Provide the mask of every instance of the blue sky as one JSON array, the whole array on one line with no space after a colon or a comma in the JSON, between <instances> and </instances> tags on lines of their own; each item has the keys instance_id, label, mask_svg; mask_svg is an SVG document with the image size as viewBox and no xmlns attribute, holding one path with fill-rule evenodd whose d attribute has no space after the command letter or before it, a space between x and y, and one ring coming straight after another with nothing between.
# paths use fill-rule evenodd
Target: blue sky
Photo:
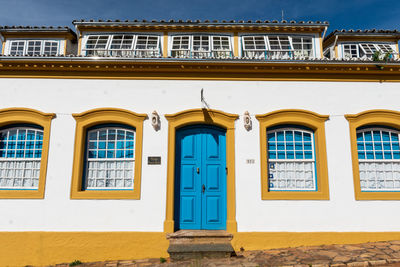
<instances>
[{"instance_id":1,"label":"blue sky","mask_svg":"<svg viewBox=\"0 0 400 267\"><path fill-rule=\"evenodd\" d=\"M317 1L305 0L202 0L115 0L0 0L0 25L61 26L72 26L71 22L75 19L157 19L187 19L248 20L266 20L281 19L281 10L284 10L284 18L288 20L318 20L330 22L329 32L335 29L400 29L400 0L321 0Z\"/></svg>"}]
</instances>

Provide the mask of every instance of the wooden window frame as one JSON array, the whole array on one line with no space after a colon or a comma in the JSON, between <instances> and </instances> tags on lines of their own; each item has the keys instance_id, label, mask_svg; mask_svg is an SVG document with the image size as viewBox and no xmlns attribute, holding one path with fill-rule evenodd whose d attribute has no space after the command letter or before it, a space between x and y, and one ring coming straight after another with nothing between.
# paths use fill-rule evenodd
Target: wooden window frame
<instances>
[{"instance_id":1,"label":"wooden window frame","mask_svg":"<svg viewBox=\"0 0 400 267\"><path fill-rule=\"evenodd\" d=\"M43 139L42 154L40 164L39 182L38 189L25 190L17 189L12 189L0 190L0 199L43 199L45 194L45 188L49 147L51 120L55 117L55 113L44 113L33 109L23 108L9 108L0 110L0 127L4 127L11 126L15 124L29 124L38 125L43 128Z\"/></svg>"},{"instance_id":2,"label":"wooden window frame","mask_svg":"<svg viewBox=\"0 0 400 267\"><path fill-rule=\"evenodd\" d=\"M329 187L327 163L326 145L325 136L325 121L329 119L329 116L318 114L310 111L295 109L288 109L286 110L280 110L264 114L256 115L257 120L259 121L260 133L261 187L261 196L262 200L329 200ZM267 129L278 125L293 125L304 126L314 131L315 149L315 161L317 181L317 191L269 191L268 168L267 164L268 160L267 152Z\"/></svg>"},{"instance_id":3,"label":"wooden window frame","mask_svg":"<svg viewBox=\"0 0 400 267\"><path fill-rule=\"evenodd\" d=\"M70 199L140 199L141 189L141 176L143 132L143 121L147 118L147 114L139 114L128 110L113 108L99 108L76 114L72 114L76 122L75 144L74 153L72 179L71 192ZM84 168L86 160L85 150L87 130L94 126L104 124L120 124L134 127L136 132L135 147L135 158L134 181L133 190L84 190L83 187Z\"/></svg>"},{"instance_id":4,"label":"wooden window frame","mask_svg":"<svg viewBox=\"0 0 400 267\"><path fill-rule=\"evenodd\" d=\"M395 129L400 130L400 112L389 110L378 109L380 110L370 110L366 111L356 114L348 114L344 116L348 120L350 133L350 140L352 160L353 173L355 200L400 200L400 192L375 192L361 191L360 179L359 164L357 144L357 137L356 132L359 127L368 126L384 126L391 127Z\"/></svg>"}]
</instances>

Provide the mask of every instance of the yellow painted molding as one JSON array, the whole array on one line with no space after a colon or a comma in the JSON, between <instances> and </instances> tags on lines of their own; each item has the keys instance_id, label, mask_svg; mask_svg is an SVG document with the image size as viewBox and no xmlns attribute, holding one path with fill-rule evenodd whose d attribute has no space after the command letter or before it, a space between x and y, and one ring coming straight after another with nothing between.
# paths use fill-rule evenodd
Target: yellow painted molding
<instances>
[{"instance_id":1,"label":"yellow painted molding","mask_svg":"<svg viewBox=\"0 0 400 267\"><path fill-rule=\"evenodd\" d=\"M76 121L76 127L74 153L72 178L71 193L71 199L140 199L141 187L142 146L143 134L143 121L147 118L147 114L140 114L127 110L115 108L99 108L76 114L72 114ZM127 125L135 128L136 137L135 144L135 153L134 190L98 190L86 191L82 189L82 182L85 159L84 150L85 152L86 136L87 130L91 127L102 124L107 124L109 123L115 123Z\"/></svg>"},{"instance_id":2,"label":"yellow painted molding","mask_svg":"<svg viewBox=\"0 0 400 267\"><path fill-rule=\"evenodd\" d=\"M80 34L78 40L78 55L82 55L82 34Z\"/></svg>"},{"instance_id":3,"label":"yellow painted molding","mask_svg":"<svg viewBox=\"0 0 400 267\"><path fill-rule=\"evenodd\" d=\"M55 113L44 113L40 111L32 109L26 108L7 108L5 109L0 109L0 127L16 124L22 123L40 125L43 129L43 141L42 154L40 164L39 182L37 190L0 190L0 199L44 199L47 169L47 165L49 148L50 131L51 125L51 120L55 117Z\"/></svg>"},{"instance_id":4,"label":"yellow painted molding","mask_svg":"<svg viewBox=\"0 0 400 267\"><path fill-rule=\"evenodd\" d=\"M165 116L168 121L168 154L167 177L167 189L166 212L166 218L164 222L164 232L169 233L174 232L174 194L175 172L175 146L176 142L175 135L178 128L188 125L201 124L215 125L226 129L226 165L228 170L227 177L227 219L226 223L227 231L231 233L237 232L236 211L236 205L235 200L236 196L235 189L235 122L239 116L237 115L211 109L191 109L173 114L165 115Z\"/></svg>"},{"instance_id":5,"label":"yellow painted molding","mask_svg":"<svg viewBox=\"0 0 400 267\"><path fill-rule=\"evenodd\" d=\"M378 109L374 110L370 110L366 111L356 114L349 114L345 116L349 123L350 136L350 140L352 160L353 176L354 184L355 200L400 200L400 192L362 192L360 183L359 162L358 156L357 141L357 136L356 132L359 127L371 125L375 125L388 126L400 130L400 112L389 110Z\"/></svg>"},{"instance_id":6,"label":"yellow painted molding","mask_svg":"<svg viewBox=\"0 0 400 267\"><path fill-rule=\"evenodd\" d=\"M168 53L169 49L168 44L169 40L168 39L168 32L164 32L162 37L163 39L163 47L162 49L163 57L166 58L168 57Z\"/></svg>"},{"instance_id":7,"label":"yellow painted molding","mask_svg":"<svg viewBox=\"0 0 400 267\"><path fill-rule=\"evenodd\" d=\"M340 62L334 63L318 63L308 64L293 62L234 62L216 61L212 62L192 61L179 62L170 60L150 61L129 61L125 62L117 61L99 61L87 59L72 61L55 61L39 59L14 59L0 60L0 78L53 78L70 79L125 79L130 80L139 79L162 80L206 80L261 81L341 81L356 82L364 81L373 82L400 82L400 64L394 63L383 63L379 65L384 68L377 68L376 63L364 64L353 64Z\"/></svg>"},{"instance_id":8,"label":"yellow painted molding","mask_svg":"<svg viewBox=\"0 0 400 267\"><path fill-rule=\"evenodd\" d=\"M76 260L83 262L88 262L118 260L128 260L150 258L168 257L167 249L169 245L164 233L160 232L0 232L0 266L45 266L63 263L70 263Z\"/></svg>"},{"instance_id":9,"label":"yellow painted molding","mask_svg":"<svg viewBox=\"0 0 400 267\"><path fill-rule=\"evenodd\" d=\"M3 35L5 40L12 38L18 38L22 39L33 38L54 38L59 39L59 38L71 40L76 40L75 35L70 32L28 32L22 31L20 32L2 32L2 36Z\"/></svg>"},{"instance_id":10,"label":"yellow painted molding","mask_svg":"<svg viewBox=\"0 0 400 267\"><path fill-rule=\"evenodd\" d=\"M400 239L400 232L239 232L234 235L232 242L231 240L232 245L237 252L240 248L244 248L246 250L257 250L274 249L292 247L328 245L335 244L355 244L371 242L387 241Z\"/></svg>"},{"instance_id":11,"label":"yellow painted molding","mask_svg":"<svg viewBox=\"0 0 400 267\"><path fill-rule=\"evenodd\" d=\"M0 266L44 266L65 263L70 263L76 260L83 262L126 260L132 260L150 258L168 257L168 242L164 232L0 232ZM396 240L400 240L400 232L236 232L231 242L236 252L242 248L246 250L258 250L305 246L312 246L336 244L352 244Z\"/></svg>"},{"instance_id":12,"label":"yellow painted molding","mask_svg":"<svg viewBox=\"0 0 400 267\"><path fill-rule=\"evenodd\" d=\"M5 39L3 43L2 41L2 53L4 56L5 52L5 42L6 44Z\"/></svg>"},{"instance_id":13,"label":"yellow painted molding","mask_svg":"<svg viewBox=\"0 0 400 267\"><path fill-rule=\"evenodd\" d=\"M284 110L280 110L260 115L255 115L260 125L260 132L261 184L261 195L263 200L329 200L329 186L327 164L327 160L325 134L325 121L329 119L329 116L317 114L317 113L309 111L297 109L288 109ZM301 192L269 191L268 176L268 168L267 164L268 160L267 151L267 129L271 127L285 124L289 124L302 126L306 126L314 131L315 145L315 161L317 173L317 191L310 192L304 191Z\"/></svg>"},{"instance_id":14,"label":"yellow painted molding","mask_svg":"<svg viewBox=\"0 0 400 267\"><path fill-rule=\"evenodd\" d=\"M234 57L239 57L239 47L240 47L239 43L239 39L238 32L234 32L234 40L233 47Z\"/></svg>"}]
</instances>

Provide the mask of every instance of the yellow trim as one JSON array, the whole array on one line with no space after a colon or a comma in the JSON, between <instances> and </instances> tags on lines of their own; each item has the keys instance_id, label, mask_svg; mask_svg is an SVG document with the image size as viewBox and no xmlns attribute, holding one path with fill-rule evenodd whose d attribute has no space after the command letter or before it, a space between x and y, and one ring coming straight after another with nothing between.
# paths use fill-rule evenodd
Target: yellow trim
<instances>
[{"instance_id":1,"label":"yellow trim","mask_svg":"<svg viewBox=\"0 0 400 267\"><path fill-rule=\"evenodd\" d=\"M119 260L130 260L148 258L168 257L167 249L168 243L164 233L158 232L0 232L0 266L25 266L29 265L40 266L53 265L63 263L70 263L76 260L83 262L89 262ZM400 239L400 232L237 232L231 242L236 252L243 248L247 250L256 250L306 246L337 244L353 244L371 242L396 240Z\"/></svg>"},{"instance_id":2,"label":"yellow trim","mask_svg":"<svg viewBox=\"0 0 400 267\"><path fill-rule=\"evenodd\" d=\"M64 55L67 55L67 40L63 40L64 42L63 41L64 45Z\"/></svg>"},{"instance_id":3,"label":"yellow trim","mask_svg":"<svg viewBox=\"0 0 400 267\"><path fill-rule=\"evenodd\" d=\"M261 115L256 115L256 117L259 121L260 126L261 178L261 193L263 200L273 199L278 200L295 200L299 199L310 200L329 200L329 191L325 135L325 121L329 119L329 116L318 114L310 111L295 109L288 109L286 110L280 110ZM268 178L268 169L267 164L268 160L267 155L267 128L283 124L294 124L308 127L314 131L317 175L317 185L318 191L310 192L303 191L299 192L269 191Z\"/></svg>"},{"instance_id":4,"label":"yellow trim","mask_svg":"<svg viewBox=\"0 0 400 267\"><path fill-rule=\"evenodd\" d=\"M98 109L94 109L78 114L72 114L76 121L76 128L73 167L71 193L71 199L140 199L141 185L142 146L143 134L143 122L147 116L146 114L138 114L128 110L113 108L100 108ZM134 190L96 191L88 191L82 190L82 179L85 159L84 150L85 152L86 135L87 129L93 126L108 123L116 123L123 124L134 127L136 132L135 151L135 165Z\"/></svg>"},{"instance_id":5,"label":"yellow trim","mask_svg":"<svg viewBox=\"0 0 400 267\"><path fill-rule=\"evenodd\" d=\"M233 239L231 242L235 250L238 251L242 247L246 250L256 250L271 249L292 247L325 245L336 244L352 244L372 242L396 240L400 239L400 232L239 232L234 235Z\"/></svg>"},{"instance_id":6,"label":"yellow trim","mask_svg":"<svg viewBox=\"0 0 400 267\"><path fill-rule=\"evenodd\" d=\"M164 32L163 35L163 57L166 58L168 57L168 32Z\"/></svg>"},{"instance_id":7,"label":"yellow trim","mask_svg":"<svg viewBox=\"0 0 400 267\"><path fill-rule=\"evenodd\" d=\"M231 114L216 110L198 109L191 109L173 114L165 115L165 116L169 123L168 128L168 154L167 177L167 190L166 213L166 218L164 224L164 232L169 233L174 232L174 191L175 169L175 134L177 129L184 126L192 124L203 124L216 125L226 129L226 165L228 170L227 177L227 219L226 223L227 231L233 233L237 232L235 193L235 121L239 116L235 114Z\"/></svg>"},{"instance_id":8,"label":"yellow trim","mask_svg":"<svg viewBox=\"0 0 400 267\"><path fill-rule=\"evenodd\" d=\"M356 132L359 127L370 125L379 125L392 127L400 130L400 112L388 110L369 110L353 115L345 115L345 117L349 123L350 135L351 147L352 161L353 173L355 196L355 200L400 200L400 192L362 192L360 184L359 163L358 157L357 140Z\"/></svg>"},{"instance_id":9,"label":"yellow trim","mask_svg":"<svg viewBox=\"0 0 400 267\"><path fill-rule=\"evenodd\" d=\"M336 44L334 48L335 54L335 58L338 58L339 55L338 50L338 44Z\"/></svg>"},{"instance_id":10,"label":"yellow trim","mask_svg":"<svg viewBox=\"0 0 400 267\"><path fill-rule=\"evenodd\" d=\"M239 57L239 39L238 32L234 32L234 45L233 43L234 47L232 48L234 48L233 53L234 51L234 57Z\"/></svg>"},{"instance_id":11,"label":"yellow trim","mask_svg":"<svg viewBox=\"0 0 400 267\"><path fill-rule=\"evenodd\" d=\"M5 52L5 42L6 44L5 39L3 43L2 41L2 53L4 56Z\"/></svg>"},{"instance_id":12,"label":"yellow trim","mask_svg":"<svg viewBox=\"0 0 400 267\"><path fill-rule=\"evenodd\" d=\"M82 44L82 34L79 35L78 44L78 55L83 55L81 54L82 50L82 46L81 48Z\"/></svg>"},{"instance_id":13,"label":"yellow trim","mask_svg":"<svg viewBox=\"0 0 400 267\"><path fill-rule=\"evenodd\" d=\"M44 197L46 179L49 144L50 135L51 121L56 115L53 113L44 113L33 109L23 108L9 108L5 109L0 109L0 127L14 124L23 123L34 124L43 127L43 140L42 155L40 163L39 185L37 190L0 190L0 199L43 199Z\"/></svg>"},{"instance_id":14,"label":"yellow trim","mask_svg":"<svg viewBox=\"0 0 400 267\"><path fill-rule=\"evenodd\" d=\"M397 58L400 58L399 52L400 53L399 49L399 45L400 44L396 43L396 50L397 48L396 53L398 53Z\"/></svg>"},{"instance_id":15,"label":"yellow trim","mask_svg":"<svg viewBox=\"0 0 400 267\"><path fill-rule=\"evenodd\" d=\"M12 38L22 38L20 39L29 38L60 38L64 39L75 40L75 35L70 32L27 32L21 31L23 32L3 32L2 34L5 40Z\"/></svg>"},{"instance_id":16,"label":"yellow trim","mask_svg":"<svg viewBox=\"0 0 400 267\"><path fill-rule=\"evenodd\" d=\"M45 266L63 263L70 263L76 260L83 262L88 262L112 260L130 260L134 259L168 257L167 249L168 243L164 233L160 232L0 232L0 266Z\"/></svg>"}]
</instances>

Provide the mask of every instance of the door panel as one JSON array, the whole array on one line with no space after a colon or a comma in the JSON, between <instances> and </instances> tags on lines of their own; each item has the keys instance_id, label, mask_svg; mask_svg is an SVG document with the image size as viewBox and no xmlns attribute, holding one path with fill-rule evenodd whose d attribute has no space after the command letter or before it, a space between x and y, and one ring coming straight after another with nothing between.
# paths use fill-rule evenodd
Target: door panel
<instances>
[{"instance_id":1,"label":"door panel","mask_svg":"<svg viewBox=\"0 0 400 267\"><path fill-rule=\"evenodd\" d=\"M204 125L196 125L182 128L178 130L176 135L175 194L175 229L204 229L215 230L226 229L226 148L225 131L216 127Z\"/></svg>"}]
</instances>

